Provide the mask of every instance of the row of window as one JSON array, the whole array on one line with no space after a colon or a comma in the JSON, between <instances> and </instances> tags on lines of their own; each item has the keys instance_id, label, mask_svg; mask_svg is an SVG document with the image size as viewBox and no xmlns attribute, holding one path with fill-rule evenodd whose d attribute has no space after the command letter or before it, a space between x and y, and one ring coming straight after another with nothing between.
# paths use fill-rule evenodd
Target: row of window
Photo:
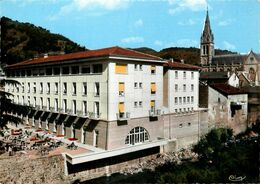
<instances>
[{"instance_id":1,"label":"row of window","mask_svg":"<svg viewBox=\"0 0 260 184\"><path fill-rule=\"evenodd\" d=\"M33 107L37 107L37 106L41 109L45 109L48 111L52 110L58 112L71 113L76 114L80 114L86 116L88 111L88 106L87 101L82 101L82 106L81 110L77 110L77 101L73 99L71 105L72 103L71 109L68 109L67 100L68 99L63 99L62 102L62 109L59 108L59 103L58 98L54 98L54 103L52 107L51 103L51 99L50 98L46 98L46 106L44 106L43 98L41 96L39 99L39 103L37 103L37 98L35 97L33 97L33 103L31 103L31 99L29 95L27 98L27 102L25 102L25 98L23 95L20 100L19 95L17 95L17 103L23 105L32 105ZM94 102L94 112L95 114L99 114L99 102Z\"/></svg>"},{"instance_id":2,"label":"row of window","mask_svg":"<svg viewBox=\"0 0 260 184\"><path fill-rule=\"evenodd\" d=\"M186 97L175 97L174 102L176 105L179 104L187 104L192 103L190 104L194 103L194 97L193 96L189 97L190 96Z\"/></svg>"},{"instance_id":3,"label":"row of window","mask_svg":"<svg viewBox=\"0 0 260 184\"><path fill-rule=\"evenodd\" d=\"M185 92L187 91L187 86L188 85L184 84L183 84L182 88L183 86L182 91ZM175 84L175 92L181 91L179 89L179 85L177 84ZM190 91L193 92L194 90L194 84L191 84L190 87Z\"/></svg>"},{"instance_id":4,"label":"row of window","mask_svg":"<svg viewBox=\"0 0 260 184\"><path fill-rule=\"evenodd\" d=\"M46 89L45 92L48 94L52 93L51 92L55 94L58 94L60 90L59 89L59 83L57 82L53 83L54 87L54 91L53 89L50 82L45 83L41 82L40 81L38 88L39 86L39 91L38 91L41 95L44 91L44 89ZM16 88L16 92L19 92L21 87L21 92L24 93L25 93L25 85L26 84L22 83L21 86L9 86L8 91L9 93L10 89L11 87L13 93L15 88ZM100 84L99 82L95 82L94 85L94 96L99 96L100 94ZM74 81L71 85L71 94L73 95L77 95L77 83L75 82ZM62 92L65 96L68 93L67 82L63 82L62 86ZM83 95L87 95L87 84L88 83L84 82L82 84L82 89L81 94ZM36 82L33 82L32 92L35 93L37 92ZM31 84L29 81L27 84L27 90L26 92L29 93L31 92Z\"/></svg>"},{"instance_id":5,"label":"row of window","mask_svg":"<svg viewBox=\"0 0 260 184\"><path fill-rule=\"evenodd\" d=\"M175 71L175 79L178 79L179 77L179 75L180 71ZM187 79L187 72L185 71L183 71L183 79ZM191 72L191 79L194 79L194 72Z\"/></svg>"},{"instance_id":6,"label":"row of window","mask_svg":"<svg viewBox=\"0 0 260 184\"><path fill-rule=\"evenodd\" d=\"M30 70L30 69L25 70L9 71L6 72L7 77L16 77L35 76L44 76L57 75L64 74L62 75L77 74L89 74L93 73L97 74L102 73L103 69L102 64L92 64L94 65L78 66L74 66L54 67L38 69L34 69Z\"/></svg>"},{"instance_id":7,"label":"row of window","mask_svg":"<svg viewBox=\"0 0 260 184\"><path fill-rule=\"evenodd\" d=\"M188 108L183 108L175 109L175 113L183 113L192 111L195 109L192 107Z\"/></svg>"}]
</instances>

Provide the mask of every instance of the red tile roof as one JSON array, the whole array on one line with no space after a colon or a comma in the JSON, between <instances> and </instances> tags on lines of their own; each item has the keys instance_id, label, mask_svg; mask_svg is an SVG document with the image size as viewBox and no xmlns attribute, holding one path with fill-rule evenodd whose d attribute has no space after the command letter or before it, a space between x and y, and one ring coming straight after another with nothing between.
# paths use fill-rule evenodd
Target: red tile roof
<instances>
[{"instance_id":1,"label":"red tile roof","mask_svg":"<svg viewBox=\"0 0 260 184\"><path fill-rule=\"evenodd\" d=\"M221 93L225 95L225 96L229 95L242 94L247 94L246 91L245 91L242 89L236 88L227 84L220 83L216 84L212 84L209 86Z\"/></svg>"},{"instance_id":2,"label":"red tile roof","mask_svg":"<svg viewBox=\"0 0 260 184\"><path fill-rule=\"evenodd\" d=\"M112 56L125 57L136 58L154 60L162 60L161 58L151 55L143 53L128 49L121 48L116 46L117 47L112 47L94 50L91 50L73 53L61 55L44 57L37 58L28 60L8 66L7 68L15 68L17 67L42 64L51 63L76 59L94 58L97 57L105 57Z\"/></svg>"},{"instance_id":3,"label":"red tile roof","mask_svg":"<svg viewBox=\"0 0 260 184\"><path fill-rule=\"evenodd\" d=\"M181 69L186 69L197 70L201 70L202 68L200 67L188 64L186 64L178 62L172 61L168 61L168 62L164 64L164 66L172 68Z\"/></svg>"}]
</instances>

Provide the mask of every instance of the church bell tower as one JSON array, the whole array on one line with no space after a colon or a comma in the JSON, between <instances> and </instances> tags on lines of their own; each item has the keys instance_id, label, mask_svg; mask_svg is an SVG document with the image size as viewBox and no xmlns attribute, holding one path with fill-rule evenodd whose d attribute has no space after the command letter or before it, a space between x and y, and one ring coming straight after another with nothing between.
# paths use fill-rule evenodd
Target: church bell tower
<instances>
[{"instance_id":1,"label":"church bell tower","mask_svg":"<svg viewBox=\"0 0 260 184\"><path fill-rule=\"evenodd\" d=\"M214 52L214 36L211 29L210 24L209 16L208 14L208 10L207 10L205 22L203 31L201 36L200 45L200 53L201 65L206 65L211 64L212 60L212 56L213 57L215 53Z\"/></svg>"}]
</instances>

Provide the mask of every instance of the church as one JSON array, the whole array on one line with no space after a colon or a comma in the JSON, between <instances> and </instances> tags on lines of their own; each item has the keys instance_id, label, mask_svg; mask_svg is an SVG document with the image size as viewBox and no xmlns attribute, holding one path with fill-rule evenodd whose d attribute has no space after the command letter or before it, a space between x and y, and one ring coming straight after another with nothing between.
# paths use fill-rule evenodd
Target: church
<instances>
[{"instance_id":1,"label":"church","mask_svg":"<svg viewBox=\"0 0 260 184\"><path fill-rule=\"evenodd\" d=\"M205 72L229 72L233 73L234 72L239 76L240 82L240 86L256 86L260 85L260 54L255 54L252 50L247 54L235 54L215 55L214 42L214 36L213 32L211 28L209 14L207 10L203 31L201 35L200 42L200 62L201 66Z\"/></svg>"}]
</instances>

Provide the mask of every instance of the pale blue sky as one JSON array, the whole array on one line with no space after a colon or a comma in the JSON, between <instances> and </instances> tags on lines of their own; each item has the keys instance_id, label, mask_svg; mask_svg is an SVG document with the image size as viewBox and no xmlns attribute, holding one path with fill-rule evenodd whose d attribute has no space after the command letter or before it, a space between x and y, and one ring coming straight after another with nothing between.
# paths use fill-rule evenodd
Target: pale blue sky
<instances>
[{"instance_id":1,"label":"pale blue sky","mask_svg":"<svg viewBox=\"0 0 260 184\"><path fill-rule=\"evenodd\" d=\"M94 49L118 45L124 47L149 47L158 50L169 47L199 47L200 37L204 22L207 6L208 4L211 25L215 38L215 47L235 51L242 53L247 53L252 49L256 52L260 53L260 0L0 0L0 15L23 22L28 22L47 29L54 33L59 33L87 48Z\"/></svg>"}]
</instances>

